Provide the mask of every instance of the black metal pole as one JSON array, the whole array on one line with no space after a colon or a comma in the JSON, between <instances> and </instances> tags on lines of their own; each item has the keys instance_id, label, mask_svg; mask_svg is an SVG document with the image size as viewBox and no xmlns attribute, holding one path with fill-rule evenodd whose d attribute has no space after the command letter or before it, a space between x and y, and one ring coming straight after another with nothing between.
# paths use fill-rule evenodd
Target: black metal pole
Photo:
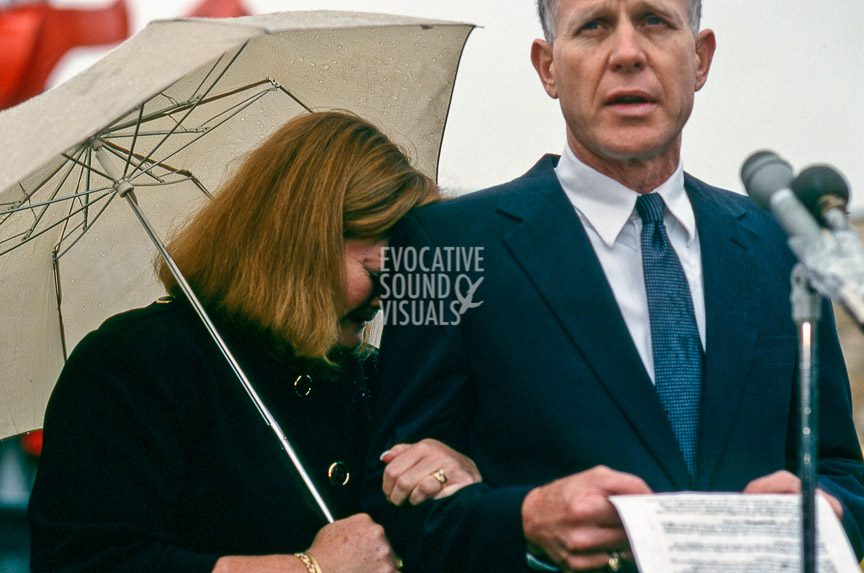
<instances>
[{"instance_id":1,"label":"black metal pole","mask_svg":"<svg viewBox=\"0 0 864 573\"><path fill-rule=\"evenodd\" d=\"M801 556L803 573L817 573L817 528L815 498L817 485L818 453L818 405L819 401L818 386L818 327L821 316L821 297L811 288L804 266L799 264L794 269L792 275L792 296L793 317L797 326L799 342L799 370L800 422L799 475L801 482Z\"/></svg>"},{"instance_id":2,"label":"black metal pole","mask_svg":"<svg viewBox=\"0 0 864 573\"><path fill-rule=\"evenodd\" d=\"M115 181L116 192L127 201L147 234L165 261L181 289L246 392L265 422L270 428L294 466L326 520L331 524L334 520L333 516L281 427L261 399L215 327L212 321L154 229L138 205L132 184L124 180L103 147L97 147L96 151L97 159L110 177Z\"/></svg>"}]
</instances>

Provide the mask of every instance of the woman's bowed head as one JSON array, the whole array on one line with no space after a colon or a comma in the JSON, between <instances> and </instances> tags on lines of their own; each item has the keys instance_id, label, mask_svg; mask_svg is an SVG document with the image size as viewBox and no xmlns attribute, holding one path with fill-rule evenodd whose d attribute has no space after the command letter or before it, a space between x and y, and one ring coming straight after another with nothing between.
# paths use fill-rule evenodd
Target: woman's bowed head
<instances>
[{"instance_id":1,"label":"woman's bowed head","mask_svg":"<svg viewBox=\"0 0 864 573\"><path fill-rule=\"evenodd\" d=\"M251 153L219 193L169 245L169 251L203 303L235 319L246 321L268 334L278 346L288 345L297 356L325 359L335 347L352 348L361 344L363 328L380 307L373 276L381 267L381 250L393 225L413 207L437 199L437 187L432 180L412 167L403 152L371 123L345 112L317 112L291 120ZM157 272L168 290L175 290L176 282L162 261Z\"/></svg>"}]
</instances>

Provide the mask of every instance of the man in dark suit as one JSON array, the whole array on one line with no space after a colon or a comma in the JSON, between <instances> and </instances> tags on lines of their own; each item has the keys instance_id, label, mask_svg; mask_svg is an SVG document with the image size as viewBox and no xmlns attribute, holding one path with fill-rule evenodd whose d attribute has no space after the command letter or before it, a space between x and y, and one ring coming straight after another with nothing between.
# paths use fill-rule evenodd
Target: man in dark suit
<instances>
[{"instance_id":1,"label":"man in dark suit","mask_svg":"<svg viewBox=\"0 0 864 573\"><path fill-rule=\"evenodd\" d=\"M521 178L495 188L416 210L393 232L383 283L386 298L403 305L401 314L388 313L383 343L376 449L426 436L436 437L473 457L486 480L439 501L408 509L388 506L384 498L403 502L405 491L386 474L381 493L381 463L370 462L366 500L411 571L618 570L629 556L626 536L608 496L686 490L780 493L796 491L796 334L789 303L789 275L794 261L775 222L745 197L712 187L682 172L681 131L691 112L695 94L706 82L716 43L713 32L699 29L699 0L539 0L546 39L534 41L531 58L547 94L559 100L567 128L567 144L561 157L545 157ZM863 551L860 524L864 518L864 467L852 422L849 387L830 309L826 303L821 335L821 490L842 521L859 557ZM428 255L450 249L482 252L482 264L468 270L451 265L412 265L443 276L453 288L425 292L426 299L440 298L439 312L407 312L426 302L399 285L411 282L410 272L397 281L406 250ZM405 474L427 475L421 489L446 488L447 469L417 465Z\"/></svg>"}]
</instances>

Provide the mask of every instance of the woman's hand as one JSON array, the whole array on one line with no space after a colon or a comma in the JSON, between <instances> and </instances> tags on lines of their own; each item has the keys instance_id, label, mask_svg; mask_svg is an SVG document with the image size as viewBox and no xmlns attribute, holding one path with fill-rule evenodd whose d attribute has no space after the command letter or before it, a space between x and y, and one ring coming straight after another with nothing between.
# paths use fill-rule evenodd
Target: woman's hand
<instances>
[{"instance_id":1,"label":"woman's hand","mask_svg":"<svg viewBox=\"0 0 864 573\"><path fill-rule=\"evenodd\" d=\"M427 500L447 497L465 486L482 481L482 477L475 463L469 458L434 439L425 439L413 444L398 444L382 454L380 458L386 465L384 473L382 488L389 501L395 505L402 505L407 499L413 506Z\"/></svg>"},{"instance_id":2,"label":"woman's hand","mask_svg":"<svg viewBox=\"0 0 864 573\"><path fill-rule=\"evenodd\" d=\"M357 514L328 524L319 530L306 554L315 560L323 573L396 573L398 569L396 564L397 559L390 546L382 527L376 523L366 514ZM219 558L212 573L305 573L309 570L295 555L281 554L258 556L226 556Z\"/></svg>"},{"instance_id":3,"label":"woman's hand","mask_svg":"<svg viewBox=\"0 0 864 573\"><path fill-rule=\"evenodd\" d=\"M356 514L329 524L319 530L307 552L316 559L323 573L395 573L397 559L386 537L383 527L374 522L368 514Z\"/></svg>"}]
</instances>

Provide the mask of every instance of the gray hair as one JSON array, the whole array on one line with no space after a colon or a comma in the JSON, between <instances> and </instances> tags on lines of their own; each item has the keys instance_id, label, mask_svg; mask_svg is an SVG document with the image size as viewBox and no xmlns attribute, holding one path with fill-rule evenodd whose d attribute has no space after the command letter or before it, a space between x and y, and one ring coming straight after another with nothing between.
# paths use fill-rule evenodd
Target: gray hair
<instances>
[{"instance_id":1,"label":"gray hair","mask_svg":"<svg viewBox=\"0 0 864 573\"><path fill-rule=\"evenodd\" d=\"M558 6L558 0L537 0L538 14L543 30L545 38L550 43L554 41L555 33L555 19ZM690 0L690 26L695 35L699 30L702 10L702 0Z\"/></svg>"}]
</instances>

